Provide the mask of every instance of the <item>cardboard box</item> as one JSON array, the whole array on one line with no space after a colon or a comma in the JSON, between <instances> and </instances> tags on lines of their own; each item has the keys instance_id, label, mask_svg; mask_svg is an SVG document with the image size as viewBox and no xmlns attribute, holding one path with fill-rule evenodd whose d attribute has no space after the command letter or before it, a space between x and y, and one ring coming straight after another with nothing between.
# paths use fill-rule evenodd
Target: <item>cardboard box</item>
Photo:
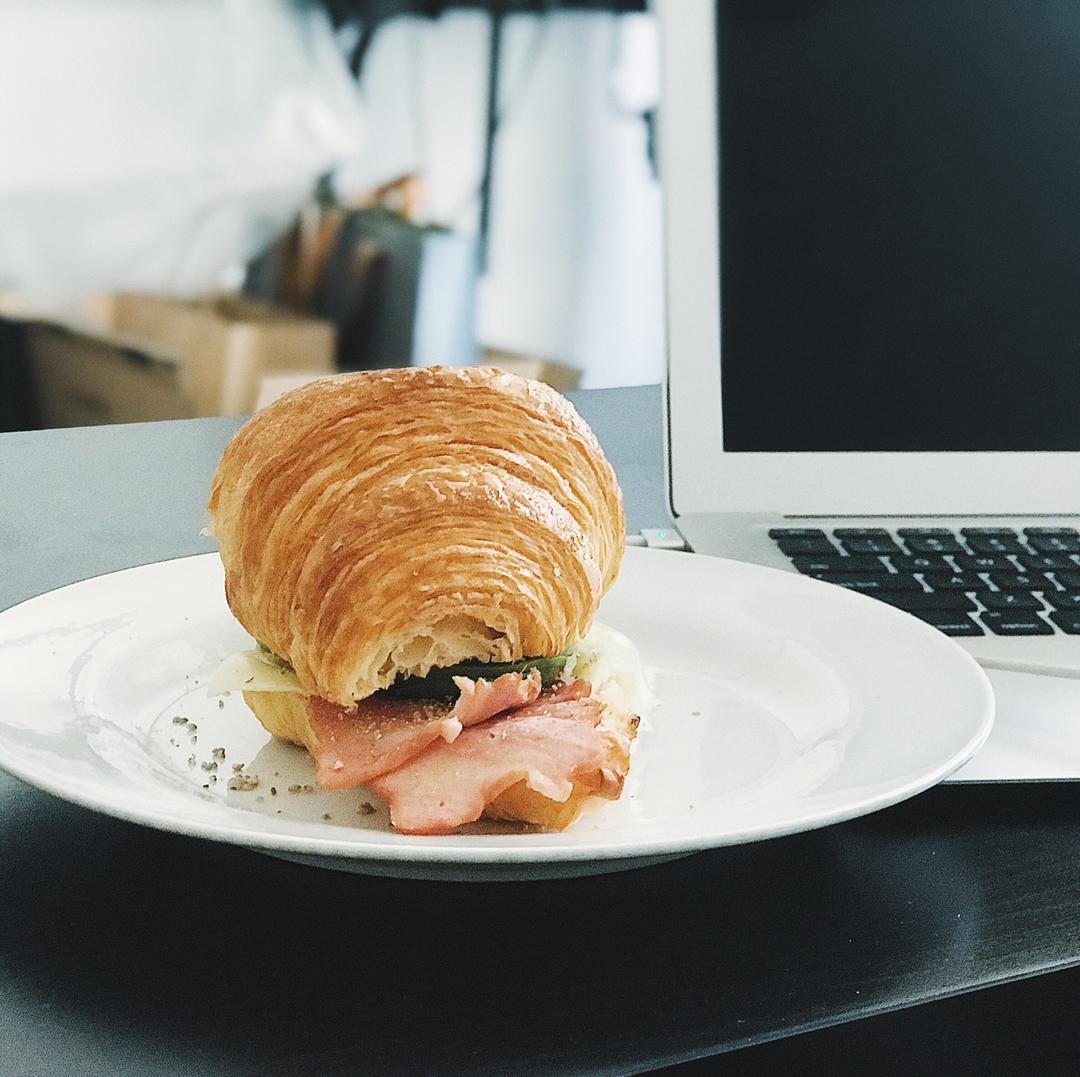
<instances>
[{"instance_id":1,"label":"cardboard box","mask_svg":"<svg viewBox=\"0 0 1080 1077\"><path fill-rule=\"evenodd\" d=\"M39 423L45 428L82 426L184 418L194 415L193 405L181 389L179 360L159 351L134 348L111 338L73 331L52 323L28 323L24 329L24 343L30 366Z\"/></svg>"},{"instance_id":2,"label":"cardboard box","mask_svg":"<svg viewBox=\"0 0 1080 1077\"><path fill-rule=\"evenodd\" d=\"M254 410L261 380L270 374L329 374L335 371L335 333L330 323L247 298L235 296L193 301L134 294L118 294L95 300L91 312L105 331L134 346L177 357L180 386L198 416L248 414Z\"/></svg>"},{"instance_id":3,"label":"cardboard box","mask_svg":"<svg viewBox=\"0 0 1080 1077\"><path fill-rule=\"evenodd\" d=\"M492 366L534 380L543 382L562 393L578 388L581 377L581 371L575 367L552 360L489 349L485 349L478 365Z\"/></svg>"}]
</instances>

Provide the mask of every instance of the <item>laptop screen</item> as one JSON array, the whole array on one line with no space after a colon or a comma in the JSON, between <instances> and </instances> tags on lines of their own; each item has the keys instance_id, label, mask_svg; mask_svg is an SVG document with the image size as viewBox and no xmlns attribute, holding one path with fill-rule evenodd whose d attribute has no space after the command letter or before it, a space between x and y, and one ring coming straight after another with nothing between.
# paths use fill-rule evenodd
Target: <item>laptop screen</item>
<instances>
[{"instance_id":1,"label":"laptop screen","mask_svg":"<svg viewBox=\"0 0 1080 1077\"><path fill-rule=\"evenodd\" d=\"M724 451L1080 451L1080 2L1063 0L719 0L717 11L720 134L721 334Z\"/></svg>"}]
</instances>

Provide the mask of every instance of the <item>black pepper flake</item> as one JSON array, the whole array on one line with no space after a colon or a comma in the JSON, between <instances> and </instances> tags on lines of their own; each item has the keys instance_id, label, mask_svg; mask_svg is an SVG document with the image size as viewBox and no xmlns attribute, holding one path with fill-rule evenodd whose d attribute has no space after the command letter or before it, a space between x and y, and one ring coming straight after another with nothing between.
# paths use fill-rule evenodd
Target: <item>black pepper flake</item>
<instances>
[{"instance_id":1,"label":"black pepper flake","mask_svg":"<svg viewBox=\"0 0 1080 1077\"><path fill-rule=\"evenodd\" d=\"M224 704L224 699L219 699L218 702L218 706L219 710L224 709L225 703Z\"/></svg>"},{"instance_id":2,"label":"black pepper flake","mask_svg":"<svg viewBox=\"0 0 1080 1077\"><path fill-rule=\"evenodd\" d=\"M201 770L210 772L218 770L218 763L214 761L205 761L201 763Z\"/></svg>"},{"instance_id":3,"label":"black pepper flake","mask_svg":"<svg viewBox=\"0 0 1080 1077\"><path fill-rule=\"evenodd\" d=\"M358 814L365 816L376 813L376 809L370 802L362 801L358 808Z\"/></svg>"},{"instance_id":4,"label":"black pepper flake","mask_svg":"<svg viewBox=\"0 0 1080 1077\"><path fill-rule=\"evenodd\" d=\"M270 792L271 796L276 796L277 794L277 788L273 786L270 787Z\"/></svg>"},{"instance_id":5,"label":"black pepper flake","mask_svg":"<svg viewBox=\"0 0 1080 1077\"><path fill-rule=\"evenodd\" d=\"M332 816L328 813L323 813L322 818L325 822L331 820Z\"/></svg>"},{"instance_id":6,"label":"black pepper flake","mask_svg":"<svg viewBox=\"0 0 1080 1077\"><path fill-rule=\"evenodd\" d=\"M226 750L222 747L216 747L212 749L211 754L214 759L224 760L226 756Z\"/></svg>"},{"instance_id":7,"label":"black pepper flake","mask_svg":"<svg viewBox=\"0 0 1080 1077\"><path fill-rule=\"evenodd\" d=\"M179 725L183 725L188 723L188 719L180 715L177 715L172 718L172 724Z\"/></svg>"}]
</instances>

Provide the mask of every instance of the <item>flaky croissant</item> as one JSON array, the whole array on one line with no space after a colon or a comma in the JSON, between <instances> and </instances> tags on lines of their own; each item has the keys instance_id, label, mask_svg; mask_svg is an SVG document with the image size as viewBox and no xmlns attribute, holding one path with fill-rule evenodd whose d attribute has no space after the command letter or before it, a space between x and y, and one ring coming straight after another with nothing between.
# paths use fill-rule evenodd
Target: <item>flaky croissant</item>
<instances>
[{"instance_id":1,"label":"flaky croissant","mask_svg":"<svg viewBox=\"0 0 1080 1077\"><path fill-rule=\"evenodd\" d=\"M558 654L584 634L619 567L626 529L618 485L595 437L568 402L549 387L495 369L427 367L348 374L318 381L287 394L254 417L229 441L213 481L209 508L226 575L226 598L237 620L257 639L292 666L303 690L346 706L390 685L398 676L416 676L466 660L501 661Z\"/></svg>"}]
</instances>

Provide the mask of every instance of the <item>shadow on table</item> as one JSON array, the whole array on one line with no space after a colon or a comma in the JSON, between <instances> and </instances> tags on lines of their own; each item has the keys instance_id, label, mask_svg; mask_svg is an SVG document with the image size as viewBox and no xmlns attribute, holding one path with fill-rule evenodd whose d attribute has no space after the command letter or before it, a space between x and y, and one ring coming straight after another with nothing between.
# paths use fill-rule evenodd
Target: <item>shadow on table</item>
<instances>
[{"instance_id":1,"label":"shadow on table","mask_svg":"<svg viewBox=\"0 0 1080 1077\"><path fill-rule=\"evenodd\" d=\"M566 881L488 884L408 882L316 871L230 847L163 834L94 815L11 783L13 805L1 829L0 960L19 1004L19 1057L79 1073L80 1052L92 1051L102 1070L157 1072L501 1073L510 1059L521 1072L628 1072L909 1004L970 982L983 947L985 870L953 836L965 827L945 789L867 820L761 844L725 849L635 872Z\"/></svg>"}]
</instances>

